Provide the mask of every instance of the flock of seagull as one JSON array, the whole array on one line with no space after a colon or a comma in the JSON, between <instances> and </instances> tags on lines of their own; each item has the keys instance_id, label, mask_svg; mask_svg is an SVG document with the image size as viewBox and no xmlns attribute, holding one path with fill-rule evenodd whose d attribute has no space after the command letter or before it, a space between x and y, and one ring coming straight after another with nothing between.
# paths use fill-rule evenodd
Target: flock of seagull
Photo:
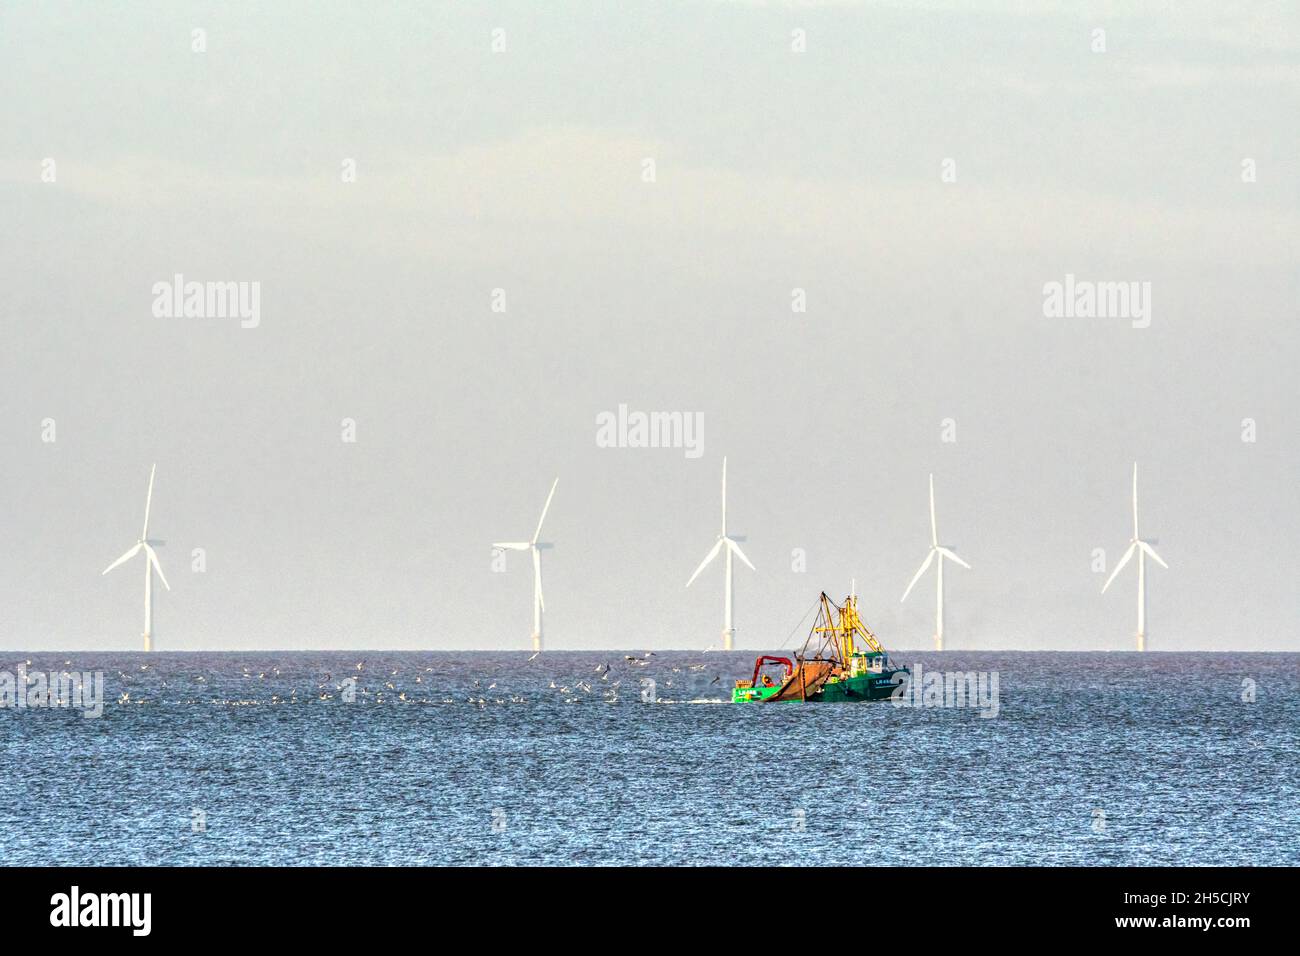
<instances>
[{"instance_id":1,"label":"flock of seagull","mask_svg":"<svg viewBox=\"0 0 1300 956\"><path fill-rule=\"evenodd\" d=\"M393 668L382 678L382 687L372 690L369 685L357 686L355 676L337 680L331 671L305 682L309 689L300 694L298 686L285 693L273 693L268 697L213 697L206 701L188 697L166 702L187 704L206 703L229 706L250 706L306 703L312 700L322 701L362 699L375 704L389 703L444 704L466 703L480 706L527 703L530 699L519 693L486 695L498 689L498 680L473 679L468 697L417 697L393 681L402 674L401 668ZM640 656L627 655L623 658L625 673L619 677L609 662L597 665L592 677L558 681L552 677L547 688L563 703L591 700L617 703L626 678L636 669L648 667L656 656L652 650ZM144 662L135 674L118 669L118 681L136 690L125 690L116 698L119 705L141 705L158 703L164 690L182 690L184 686L179 679L160 679L156 684L142 685L141 680L152 666ZM279 679L284 675L278 666L257 670L244 664L237 680L262 682ZM707 663L686 662L667 668L672 675L696 674L707 670ZM425 666L414 678L414 684L425 685L425 676L434 672L434 666ZM684 685L683 678L668 676L662 682L666 690ZM191 677L194 684L209 685L208 675L198 674ZM362 676L367 669L364 659L353 666L355 673ZM719 683L721 675L715 673L707 686L711 687ZM141 696L141 691L160 695L156 697ZM655 695L655 702L672 702ZM23 666L30 667L33 662L27 658ZM72 666L72 660L65 660L64 666Z\"/></svg>"}]
</instances>

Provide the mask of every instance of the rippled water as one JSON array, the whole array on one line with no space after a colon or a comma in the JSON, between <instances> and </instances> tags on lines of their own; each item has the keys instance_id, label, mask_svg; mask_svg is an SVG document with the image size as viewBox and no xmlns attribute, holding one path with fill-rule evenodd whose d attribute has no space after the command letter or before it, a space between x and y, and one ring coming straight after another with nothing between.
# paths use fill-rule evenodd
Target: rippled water
<instances>
[{"instance_id":1,"label":"rippled water","mask_svg":"<svg viewBox=\"0 0 1300 956\"><path fill-rule=\"evenodd\" d=\"M1300 654L903 654L928 670L997 671L1000 714L987 720L974 709L902 709L884 704L734 706L726 703L733 678L748 675L753 654L660 653L638 664L617 653L475 654L429 653L15 654L0 657L0 670L103 670L109 702L98 720L68 710L0 709L0 860L8 864L391 864L789 863L900 864L1295 864L1300 862ZM1242 702L1246 680L1254 682L1256 701ZM355 702L344 702L348 677L355 678Z\"/></svg>"}]
</instances>

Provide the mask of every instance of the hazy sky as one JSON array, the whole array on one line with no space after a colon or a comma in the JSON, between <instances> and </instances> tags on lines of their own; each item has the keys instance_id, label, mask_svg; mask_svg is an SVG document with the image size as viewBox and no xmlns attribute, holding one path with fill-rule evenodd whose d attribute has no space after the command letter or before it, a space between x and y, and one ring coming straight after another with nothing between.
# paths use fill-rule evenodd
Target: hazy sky
<instances>
[{"instance_id":1,"label":"hazy sky","mask_svg":"<svg viewBox=\"0 0 1300 956\"><path fill-rule=\"evenodd\" d=\"M1148 568L1150 649L1297 649L1297 361L1300 357L1300 14L1293 3L519 3L465 4L28 4L0 5L0 448L0 648L138 648L143 569L99 573L137 539L150 463L159 463L151 529L173 590L157 595L156 648L526 648L531 628L531 570L522 554L494 573L489 542L529 537L552 479L561 478L546 529L547 642L551 648L708 647L721 629L721 564L683 586L717 535L720 458L730 457L730 526L759 570L736 569L737 645L775 649L823 588L841 597L856 576L862 613L889 647L928 647L933 624L933 582L898 600L929 544L925 476L935 472L940 537L974 566L946 570L949 648L1131 649L1137 584L1130 568L1103 597L1092 549L1116 561L1130 540L1129 469L1140 460L1143 528L1171 569ZM598 448L595 416L619 407L703 415L703 450ZM260 282L260 319L155 317L153 285L180 272L187 280ZM1150 282L1151 320L1045 317L1045 283ZM792 289L806 290L807 312L792 312Z\"/></svg>"}]
</instances>

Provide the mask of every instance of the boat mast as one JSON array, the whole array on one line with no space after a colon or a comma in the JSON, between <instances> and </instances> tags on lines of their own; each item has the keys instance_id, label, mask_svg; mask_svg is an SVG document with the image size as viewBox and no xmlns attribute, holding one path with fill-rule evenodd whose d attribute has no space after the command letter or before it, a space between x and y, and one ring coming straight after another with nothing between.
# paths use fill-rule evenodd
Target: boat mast
<instances>
[{"instance_id":1,"label":"boat mast","mask_svg":"<svg viewBox=\"0 0 1300 956\"><path fill-rule=\"evenodd\" d=\"M824 591L819 598L821 609L800 654L801 659L807 656L808 646L814 635L822 634L822 643L817 652L817 658L828 645L833 649L834 656L841 658L841 662L846 665L859 653L854 638L860 638L872 652L882 655L886 653L881 643L860 618L856 609L856 596L848 596L844 607L840 608L831 601Z\"/></svg>"}]
</instances>

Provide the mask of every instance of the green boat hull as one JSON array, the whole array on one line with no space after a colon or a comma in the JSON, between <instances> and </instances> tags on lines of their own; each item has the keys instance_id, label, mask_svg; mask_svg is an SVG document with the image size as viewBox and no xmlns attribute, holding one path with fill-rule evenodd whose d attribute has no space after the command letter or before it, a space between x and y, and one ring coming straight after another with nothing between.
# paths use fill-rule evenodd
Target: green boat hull
<instances>
[{"instance_id":1,"label":"green boat hull","mask_svg":"<svg viewBox=\"0 0 1300 956\"><path fill-rule=\"evenodd\" d=\"M889 699L901 677L896 679L895 675L904 674L903 670L864 674L842 680L834 680L827 682L811 700L818 702L852 702L875 701Z\"/></svg>"},{"instance_id":2,"label":"green boat hull","mask_svg":"<svg viewBox=\"0 0 1300 956\"><path fill-rule=\"evenodd\" d=\"M906 667L875 672L870 672L846 678L832 678L807 697L807 702L838 703L876 701L889 699L895 688L908 672ZM781 685L733 688L733 703L762 703L777 695ZM782 701L786 703L800 703L799 697Z\"/></svg>"}]
</instances>

